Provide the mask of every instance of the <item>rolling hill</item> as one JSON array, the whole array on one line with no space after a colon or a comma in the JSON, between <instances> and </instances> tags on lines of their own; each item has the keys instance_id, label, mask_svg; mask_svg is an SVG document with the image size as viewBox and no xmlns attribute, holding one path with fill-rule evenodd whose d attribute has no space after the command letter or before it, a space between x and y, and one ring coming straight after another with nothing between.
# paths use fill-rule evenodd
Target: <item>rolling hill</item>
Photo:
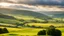
<instances>
[{"instance_id":1,"label":"rolling hill","mask_svg":"<svg viewBox=\"0 0 64 36\"><path fill-rule=\"evenodd\" d=\"M64 18L64 11L52 11L48 12L43 12L49 15L50 17L50 15L54 18Z\"/></svg>"},{"instance_id":2,"label":"rolling hill","mask_svg":"<svg viewBox=\"0 0 64 36\"><path fill-rule=\"evenodd\" d=\"M18 21L15 17L7 15L0 13L0 23L9 24L13 24L20 23L20 21Z\"/></svg>"},{"instance_id":3,"label":"rolling hill","mask_svg":"<svg viewBox=\"0 0 64 36\"><path fill-rule=\"evenodd\" d=\"M7 14L9 14L17 16L22 16L20 15L26 16L30 16L35 18L44 19L51 19L51 17L47 16L47 15L36 12L33 11L21 10L12 9L0 8L0 13Z\"/></svg>"},{"instance_id":4,"label":"rolling hill","mask_svg":"<svg viewBox=\"0 0 64 36\"><path fill-rule=\"evenodd\" d=\"M26 17L25 18L29 17L27 18L31 20L31 18L35 18L33 20L38 18L39 19L44 19L42 20L51 19L51 17L47 16L47 15L36 12L24 10L20 10L12 9L0 8L0 23L7 24L19 25L22 26L21 24L25 23L24 22L25 21L26 23L28 20L21 19L16 19L18 18L13 16L19 16L24 18L24 16L28 16ZM21 20L20 22L19 20L20 20ZM25 20L23 21L22 20Z\"/></svg>"},{"instance_id":5,"label":"rolling hill","mask_svg":"<svg viewBox=\"0 0 64 36\"><path fill-rule=\"evenodd\" d=\"M10 16L0 13L0 18L9 19L17 19L12 16Z\"/></svg>"},{"instance_id":6,"label":"rolling hill","mask_svg":"<svg viewBox=\"0 0 64 36\"><path fill-rule=\"evenodd\" d=\"M64 18L64 13L59 13L61 14L54 14L53 17L60 18Z\"/></svg>"}]
</instances>

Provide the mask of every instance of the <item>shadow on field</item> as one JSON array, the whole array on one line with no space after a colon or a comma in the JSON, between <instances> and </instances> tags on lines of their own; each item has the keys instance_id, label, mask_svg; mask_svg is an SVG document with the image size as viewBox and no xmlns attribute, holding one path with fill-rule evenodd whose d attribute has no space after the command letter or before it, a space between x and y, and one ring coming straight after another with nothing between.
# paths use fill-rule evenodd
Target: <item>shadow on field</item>
<instances>
[{"instance_id":1,"label":"shadow on field","mask_svg":"<svg viewBox=\"0 0 64 36\"><path fill-rule=\"evenodd\" d=\"M39 36L42 35L49 36L47 35L52 36L62 36L61 31L57 29L55 29L55 28L52 24L51 27L50 25L48 29L39 31L37 35Z\"/></svg>"},{"instance_id":2,"label":"shadow on field","mask_svg":"<svg viewBox=\"0 0 64 36\"><path fill-rule=\"evenodd\" d=\"M0 34L9 33L7 29L5 28L0 28Z\"/></svg>"}]
</instances>

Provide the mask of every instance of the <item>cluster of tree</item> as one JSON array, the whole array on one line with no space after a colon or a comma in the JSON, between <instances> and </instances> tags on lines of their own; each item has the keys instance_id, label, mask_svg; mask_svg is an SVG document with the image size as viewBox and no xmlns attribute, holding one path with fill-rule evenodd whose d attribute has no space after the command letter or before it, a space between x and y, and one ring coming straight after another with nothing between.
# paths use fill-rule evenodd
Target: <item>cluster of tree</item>
<instances>
[{"instance_id":1,"label":"cluster of tree","mask_svg":"<svg viewBox=\"0 0 64 36\"><path fill-rule=\"evenodd\" d=\"M33 19L32 20L28 20L20 19L19 21L23 22L34 23L48 23L48 21L47 20L41 21Z\"/></svg>"},{"instance_id":2,"label":"cluster of tree","mask_svg":"<svg viewBox=\"0 0 64 36\"><path fill-rule=\"evenodd\" d=\"M64 26L64 25L60 26L57 26L57 28L63 28Z\"/></svg>"},{"instance_id":3,"label":"cluster of tree","mask_svg":"<svg viewBox=\"0 0 64 36\"><path fill-rule=\"evenodd\" d=\"M24 22L25 20L24 19L20 19L19 21Z\"/></svg>"},{"instance_id":4,"label":"cluster of tree","mask_svg":"<svg viewBox=\"0 0 64 36\"><path fill-rule=\"evenodd\" d=\"M38 36L43 35L55 36L61 36L62 35L60 30L52 30L54 31L50 30L46 31L47 30L41 30L43 31L39 31L37 35L40 35ZM47 33L46 34L46 32L47 32Z\"/></svg>"},{"instance_id":5,"label":"cluster of tree","mask_svg":"<svg viewBox=\"0 0 64 36\"><path fill-rule=\"evenodd\" d=\"M64 23L64 19L51 19L53 20L48 20L48 22L57 23Z\"/></svg>"},{"instance_id":6,"label":"cluster of tree","mask_svg":"<svg viewBox=\"0 0 64 36\"><path fill-rule=\"evenodd\" d=\"M58 20L55 21L58 23L64 23L64 21Z\"/></svg>"},{"instance_id":7,"label":"cluster of tree","mask_svg":"<svg viewBox=\"0 0 64 36\"><path fill-rule=\"evenodd\" d=\"M64 19L59 20L51 19L51 22L50 20L42 19L45 21L33 20L29 20L30 22L39 23L50 23L48 22L55 23L64 23Z\"/></svg>"},{"instance_id":8,"label":"cluster of tree","mask_svg":"<svg viewBox=\"0 0 64 36\"><path fill-rule=\"evenodd\" d=\"M45 35L56 36L62 36L62 32L59 30L54 28L56 27L52 26L46 30L43 30L39 31L37 35Z\"/></svg>"},{"instance_id":9,"label":"cluster of tree","mask_svg":"<svg viewBox=\"0 0 64 36\"><path fill-rule=\"evenodd\" d=\"M48 30L47 35L52 36L61 36L61 33L58 29L57 31L53 32L55 31L49 31ZM46 35L46 31L44 30L43 30L37 33L39 34L36 35Z\"/></svg>"},{"instance_id":10,"label":"cluster of tree","mask_svg":"<svg viewBox=\"0 0 64 36\"><path fill-rule=\"evenodd\" d=\"M35 28L44 28L40 26L31 25L33 26L31 26L27 24L26 26L28 27Z\"/></svg>"},{"instance_id":11,"label":"cluster of tree","mask_svg":"<svg viewBox=\"0 0 64 36\"><path fill-rule=\"evenodd\" d=\"M8 28L2 28L4 29L0 28L0 34L8 33L10 32L6 29Z\"/></svg>"},{"instance_id":12,"label":"cluster of tree","mask_svg":"<svg viewBox=\"0 0 64 36\"><path fill-rule=\"evenodd\" d=\"M42 21L36 20L30 20L31 22L38 23L48 23L48 21L46 20Z\"/></svg>"}]
</instances>

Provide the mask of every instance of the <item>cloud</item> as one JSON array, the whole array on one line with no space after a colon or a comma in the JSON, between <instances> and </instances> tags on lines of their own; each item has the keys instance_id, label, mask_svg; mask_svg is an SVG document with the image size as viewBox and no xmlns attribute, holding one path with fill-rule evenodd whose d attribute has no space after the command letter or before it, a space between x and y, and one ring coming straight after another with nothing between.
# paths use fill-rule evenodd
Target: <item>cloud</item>
<instances>
[{"instance_id":1,"label":"cloud","mask_svg":"<svg viewBox=\"0 0 64 36\"><path fill-rule=\"evenodd\" d=\"M18 4L6 3L0 3L0 7L7 8L11 8L9 9L13 8L12 9L24 10L35 11L39 12L46 11L64 11L64 8L60 8L63 6L49 6L45 5L47 6L41 5L35 5L37 6L32 5L22 4ZM4 6L4 4L5 4L5 5Z\"/></svg>"},{"instance_id":2,"label":"cloud","mask_svg":"<svg viewBox=\"0 0 64 36\"><path fill-rule=\"evenodd\" d=\"M61 5L59 4L63 3L62 5L64 4L64 2L63 4L64 1L62 0L0 0L1 1L0 4L0 8L1 6L4 7L11 8L15 9L24 10L37 11L64 11L64 10L63 6L52 6L53 5L59 5L57 4ZM49 5L44 5L47 4ZM49 6L50 4L51 6ZM32 5L29 5L30 4ZM63 2L62 2L62 1L63 1Z\"/></svg>"},{"instance_id":3,"label":"cloud","mask_svg":"<svg viewBox=\"0 0 64 36\"><path fill-rule=\"evenodd\" d=\"M64 0L0 0L1 1L7 2L14 3L26 4L37 5L64 5Z\"/></svg>"}]
</instances>

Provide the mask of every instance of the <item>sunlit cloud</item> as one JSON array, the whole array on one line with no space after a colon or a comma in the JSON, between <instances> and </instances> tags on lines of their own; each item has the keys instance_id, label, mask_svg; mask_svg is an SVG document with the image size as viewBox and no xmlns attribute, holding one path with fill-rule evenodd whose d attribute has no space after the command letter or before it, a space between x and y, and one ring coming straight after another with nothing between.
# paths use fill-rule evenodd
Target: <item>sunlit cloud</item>
<instances>
[{"instance_id":1,"label":"sunlit cloud","mask_svg":"<svg viewBox=\"0 0 64 36\"><path fill-rule=\"evenodd\" d=\"M0 6L5 6L3 7L7 6L10 6L12 4L8 3L2 2L1 1Z\"/></svg>"},{"instance_id":2,"label":"sunlit cloud","mask_svg":"<svg viewBox=\"0 0 64 36\"><path fill-rule=\"evenodd\" d=\"M61 6L61 4L63 2L63 0L0 0L1 2L0 2L0 7L2 7L2 8L18 9L18 10L30 10L30 11L38 11L39 12L39 11L42 12L42 11L64 11L64 9L63 6ZM60 4L60 5L54 5L54 4ZM44 5L47 4L47 3L51 5ZM53 5L54 5L54 6Z\"/></svg>"},{"instance_id":3,"label":"sunlit cloud","mask_svg":"<svg viewBox=\"0 0 64 36\"><path fill-rule=\"evenodd\" d=\"M22 4L16 4L6 3L2 2L1 4L0 2L0 7L7 8L17 9L21 10L25 10L36 11L64 11L63 8L58 8L61 6L52 6L44 5L46 6L42 5L35 5L37 6L32 5Z\"/></svg>"},{"instance_id":4,"label":"sunlit cloud","mask_svg":"<svg viewBox=\"0 0 64 36\"><path fill-rule=\"evenodd\" d=\"M64 4L64 0L0 0L0 2L5 2L14 3L18 3L23 4L21 3L26 4L37 5L64 5L63 2Z\"/></svg>"}]
</instances>

